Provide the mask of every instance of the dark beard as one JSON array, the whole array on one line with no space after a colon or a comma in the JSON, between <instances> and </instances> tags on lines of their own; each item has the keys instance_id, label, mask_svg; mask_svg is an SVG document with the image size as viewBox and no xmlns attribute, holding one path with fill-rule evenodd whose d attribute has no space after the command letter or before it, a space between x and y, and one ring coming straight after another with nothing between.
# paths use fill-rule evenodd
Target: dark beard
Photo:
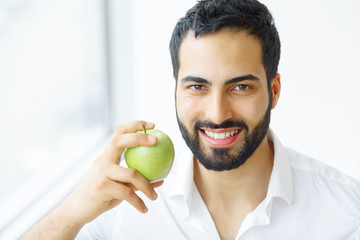
<instances>
[{"instance_id":1,"label":"dark beard","mask_svg":"<svg viewBox=\"0 0 360 240\"><path fill-rule=\"evenodd\" d=\"M264 117L256 126L252 132L249 132L249 128L245 122L241 120L228 120L219 125L208 121L198 121L195 123L193 137L190 133L179 119L177 114L177 119L181 133L187 145L198 160L207 170L221 171L235 169L245 163L248 158L252 156L252 155L263 141L267 133L270 124L271 108L271 100ZM204 127L211 128L222 128L237 127L241 128L245 136L244 144L240 148L235 150L235 153L230 153L230 148L212 148L210 154L208 154L200 147L199 133L199 129Z\"/></svg>"}]
</instances>

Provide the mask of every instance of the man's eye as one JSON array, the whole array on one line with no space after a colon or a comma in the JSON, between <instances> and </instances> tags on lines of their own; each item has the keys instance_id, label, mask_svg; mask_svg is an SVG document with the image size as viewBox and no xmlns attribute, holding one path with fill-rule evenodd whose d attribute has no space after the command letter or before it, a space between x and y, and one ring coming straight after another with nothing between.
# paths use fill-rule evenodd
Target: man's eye
<instances>
[{"instance_id":1,"label":"man's eye","mask_svg":"<svg viewBox=\"0 0 360 240\"><path fill-rule=\"evenodd\" d=\"M188 87L191 89L194 90L203 90L206 88L202 85L192 85Z\"/></svg>"},{"instance_id":2,"label":"man's eye","mask_svg":"<svg viewBox=\"0 0 360 240\"><path fill-rule=\"evenodd\" d=\"M233 89L237 91L247 91L251 89L251 87L247 85L241 84L236 86L233 88Z\"/></svg>"}]
</instances>

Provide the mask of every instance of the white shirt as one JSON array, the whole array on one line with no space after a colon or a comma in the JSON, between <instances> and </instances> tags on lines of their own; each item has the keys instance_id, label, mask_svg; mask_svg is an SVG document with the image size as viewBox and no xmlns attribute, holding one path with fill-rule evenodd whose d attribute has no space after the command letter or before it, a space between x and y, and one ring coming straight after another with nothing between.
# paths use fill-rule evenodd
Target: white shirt
<instances>
[{"instance_id":1,"label":"white shirt","mask_svg":"<svg viewBox=\"0 0 360 240\"><path fill-rule=\"evenodd\" d=\"M236 239L271 240L360 240L360 183L355 180L324 164L300 154L293 150L284 147L270 129L267 137L274 142L274 164L266 197L255 210L246 216L238 232ZM221 239L212 218L193 181L193 156L188 148L176 160L172 169L163 186L156 190L159 196L157 200L153 202L147 199L143 194L139 193L149 209L148 214L142 214L129 204L124 202L114 209L101 215L82 229L77 239L162 239L166 240L185 239L201 240L206 239Z\"/></svg>"}]
</instances>

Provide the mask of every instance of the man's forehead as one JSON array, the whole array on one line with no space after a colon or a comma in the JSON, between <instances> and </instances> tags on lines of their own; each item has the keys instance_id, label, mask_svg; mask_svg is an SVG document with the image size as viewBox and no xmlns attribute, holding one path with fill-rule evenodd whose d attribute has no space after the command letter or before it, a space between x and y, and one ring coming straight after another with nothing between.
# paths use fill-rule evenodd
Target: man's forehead
<instances>
[{"instance_id":1,"label":"man's forehead","mask_svg":"<svg viewBox=\"0 0 360 240\"><path fill-rule=\"evenodd\" d=\"M262 61L262 49L260 41L254 36L250 34L246 31L238 31L226 29L221 30L213 33L207 33L200 36L195 37L194 31L190 30L187 32L180 45L179 52L179 61L183 60L182 57L189 57L194 58L196 53L197 58L203 56L209 57L212 53L214 57L218 57L225 56L226 58L235 57L241 57L242 54L244 58L249 56L249 55L258 57L257 61L258 60Z\"/></svg>"},{"instance_id":2,"label":"man's forehead","mask_svg":"<svg viewBox=\"0 0 360 240\"><path fill-rule=\"evenodd\" d=\"M258 72L265 73L262 61L262 52L261 45L258 39L244 31L237 31L226 29L220 31L199 36L195 38L194 31L190 29L184 38L179 50L179 78L183 78L189 75L203 78L208 80L220 78L225 81L239 76L251 74L259 78L263 77Z\"/></svg>"}]
</instances>

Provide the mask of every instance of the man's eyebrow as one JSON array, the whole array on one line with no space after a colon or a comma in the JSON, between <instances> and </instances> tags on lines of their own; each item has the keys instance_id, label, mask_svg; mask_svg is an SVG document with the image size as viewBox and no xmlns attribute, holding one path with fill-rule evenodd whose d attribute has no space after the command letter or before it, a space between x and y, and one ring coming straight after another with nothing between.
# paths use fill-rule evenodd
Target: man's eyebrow
<instances>
[{"instance_id":1,"label":"man's eyebrow","mask_svg":"<svg viewBox=\"0 0 360 240\"><path fill-rule=\"evenodd\" d=\"M212 83L207 80L203 78L199 77L189 76L184 77L186 78L181 79L181 81L182 83L189 82L201 83L211 85L211 84Z\"/></svg>"},{"instance_id":2,"label":"man's eyebrow","mask_svg":"<svg viewBox=\"0 0 360 240\"><path fill-rule=\"evenodd\" d=\"M232 84L247 80L258 81L260 81L261 80L257 77L251 74L247 74L242 76L236 77L226 81L225 84L226 85ZM212 83L204 78L192 76L186 76L185 78L181 79L181 81L182 83L189 82L201 83L209 85L212 85Z\"/></svg>"},{"instance_id":3,"label":"man's eyebrow","mask_svg":"<svg viewBox=\"0 0 360 240\"><path fill-rule=\"evenodd\" d=\"M258 81L259 81L261 80L257 77L251 74L247 74L249 75L245 75L237 77L234 78L226 81L225 84L226 85L227 85L231 84L236 83L247 80Z\"/></svg>"}]
</instances>

